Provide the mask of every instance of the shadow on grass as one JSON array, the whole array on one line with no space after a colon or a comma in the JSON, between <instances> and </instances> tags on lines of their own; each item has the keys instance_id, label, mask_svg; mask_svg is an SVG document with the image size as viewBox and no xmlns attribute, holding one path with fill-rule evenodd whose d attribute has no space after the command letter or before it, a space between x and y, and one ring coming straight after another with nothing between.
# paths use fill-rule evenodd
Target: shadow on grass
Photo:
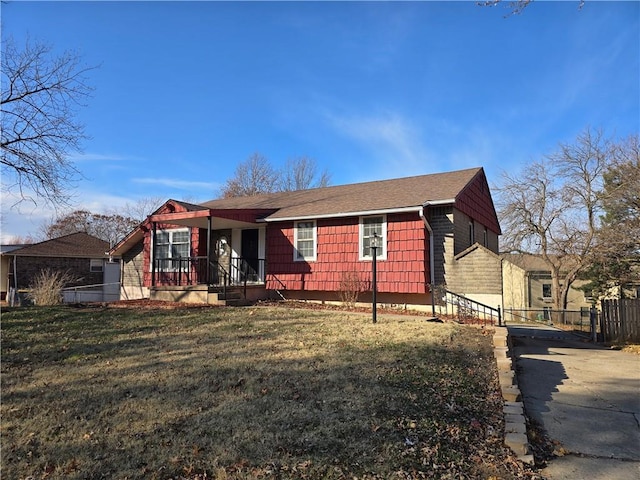
<instances>
[{"instance_id":1,"label":"shadow on grass","mask_svg":"<svg viewBox=\"0 0 640 480\"><path fill-rule=\"evenodd\" d=\"M251 318L251 310L222 310L194 315L172 312L104 314L61 311L44 312L44 318L16 316L3 322L3 353L3 470L8 477L47 473L47 478L167 478L197 473L222 471L252 479L276 472L283 478L334 477L371 474L387 477L400 472L423 472L425 477L439 478L443 473L486 477L515 478L501 441L501 399L497 394L489 344L480 330L448 325L427 325L421 322L365 324L364 316L316 313L301 321L299 311L291 313L275 309ZM32 338L21 345L25 329Z\"/></svg>"}]
</instances>

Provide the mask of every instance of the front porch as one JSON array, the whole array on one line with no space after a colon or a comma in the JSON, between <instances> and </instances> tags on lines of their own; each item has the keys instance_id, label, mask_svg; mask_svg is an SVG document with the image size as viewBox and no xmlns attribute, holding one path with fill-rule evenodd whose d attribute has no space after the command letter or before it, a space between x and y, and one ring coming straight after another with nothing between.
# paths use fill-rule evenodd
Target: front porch
<instances>
[{"instance_id":1,"label":"front porch","mask_svg":"<svg viewBox=\"0 0 640 480\"><path fill-rule=\"evenodd\" d=\"M265 260L258 258L229 258L222 262L217 260L210 260L206 257L185 257L187 258L154 259L154 267L152 271L152 284L150 290L150 299L157 300L191 303L204 303L212 305L236 305L249 303L253 301L266 298L267 294L265 286Z\"/></svg>"},{"instance_id":2,"label":"front porch","mask_svg":"<svg viewBox=\"0 0 640 480\"><path fill-rule=\"evenodd\" d=\"M268 293L264 284L249 284L242 286L233 286L226 288L205 285L175 286L159 286L150 288L150 300L176 302L226 306L230 305L237 306L250 304L256 301L268 298Z\"/></svg>"},{"instance_id":3,"label":"front porch","mask_svg":"<svg viewBox=\"0 0 640 480\"><path fill-rule=\"evenodd\" d=\"M249 208L215 209L173 200L169 200L152 214L111 251L116 256L123 252L122 290L128 298L142 298L199 303L227 303L235 297L250 301L266 297L266 224L262 219L274 210Z\"/></svg>"}]
</instances>

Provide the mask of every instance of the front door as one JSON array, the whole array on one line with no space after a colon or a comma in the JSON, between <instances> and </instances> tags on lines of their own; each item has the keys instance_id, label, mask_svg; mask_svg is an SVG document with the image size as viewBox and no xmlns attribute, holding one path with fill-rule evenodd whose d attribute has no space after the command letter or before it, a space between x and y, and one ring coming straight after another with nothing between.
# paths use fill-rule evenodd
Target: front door
<instances>
[{"instance_id":1,"label":"front door","mask_svg":"<svg viewBox=\"0 0 640 480\"><path fill-rule=\"evenodd\" d=\"M257 282L259 279L259 270L258 250L259 240L258 229L248 229L242 230L241 243L241 248L242 266L241 265L242 281Z\"/></svg>"},{"instance_id":2,"label":"front door","mask_svg":"<svg viewBox=\"0 0 640 480\"><path fill-rule=\"evenodd\" d=\"M211 282L215 285L220 285L224 283L229 283L231 272L231 230L227 229L223 230L216 230L212 231L211 240L212 244L211 247L213 268L211 273L212 277Z\"/></svg>"}]
</instances>

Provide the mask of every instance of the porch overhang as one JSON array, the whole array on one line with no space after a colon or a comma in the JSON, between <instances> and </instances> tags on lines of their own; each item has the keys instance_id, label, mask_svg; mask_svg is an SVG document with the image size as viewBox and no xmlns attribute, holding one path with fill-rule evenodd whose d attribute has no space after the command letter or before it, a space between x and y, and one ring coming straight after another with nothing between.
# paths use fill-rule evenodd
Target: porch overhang
<instances>
[{"instance_id":1,"label":"porch overhang","mask_svg":"<svg viewBox=\"0 0 640 480\"><path fill-rule=\"evenodd\" d=\"M177 225L201 228L208 228L208 218L212 219L217 228L240 228L249 226L263 222L264 217L272 213L273 209L234 209L230 210L220 209L203 209L203 210L157 214L152 215L147 219L151 223Z\"/></svg>"},{"instance_id":2,"label":"porch overhang","mask_svg":"<svg viewBox=\"0 0 640 480\"><path fill-rule=\"evenodd\" d=\"M274 209L203 209L157 214L151 215L108 252L113 256L120 256L137 243L143 240L146 232L151 229L153 224L175 225L208 229L210 218L211 223L216 229L249 228L263 222L265 217L273 213Z\"/></svg>"}]
</instances>

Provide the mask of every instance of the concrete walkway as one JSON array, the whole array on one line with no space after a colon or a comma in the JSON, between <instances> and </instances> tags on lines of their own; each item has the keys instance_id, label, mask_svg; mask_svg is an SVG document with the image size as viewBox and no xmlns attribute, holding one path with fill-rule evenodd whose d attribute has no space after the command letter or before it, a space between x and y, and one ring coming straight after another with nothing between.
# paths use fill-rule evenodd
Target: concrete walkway
<instances>
[{"instance_id":1,"label":"concrete walkway","mask_svg":"<svg viewBox=\"0 0 640 480\"><path fill-rule=\"evenodd\" d=\"M550 460L542 473L551 480L577 479L610 480L640 480L640 356L595 346L572 334L544 325L509 325L508 329L513 346L518 382L523 398L527 416L541 423L552 441L559 442L556 450L560 455Z\"/></svg>"}]
</instances>

